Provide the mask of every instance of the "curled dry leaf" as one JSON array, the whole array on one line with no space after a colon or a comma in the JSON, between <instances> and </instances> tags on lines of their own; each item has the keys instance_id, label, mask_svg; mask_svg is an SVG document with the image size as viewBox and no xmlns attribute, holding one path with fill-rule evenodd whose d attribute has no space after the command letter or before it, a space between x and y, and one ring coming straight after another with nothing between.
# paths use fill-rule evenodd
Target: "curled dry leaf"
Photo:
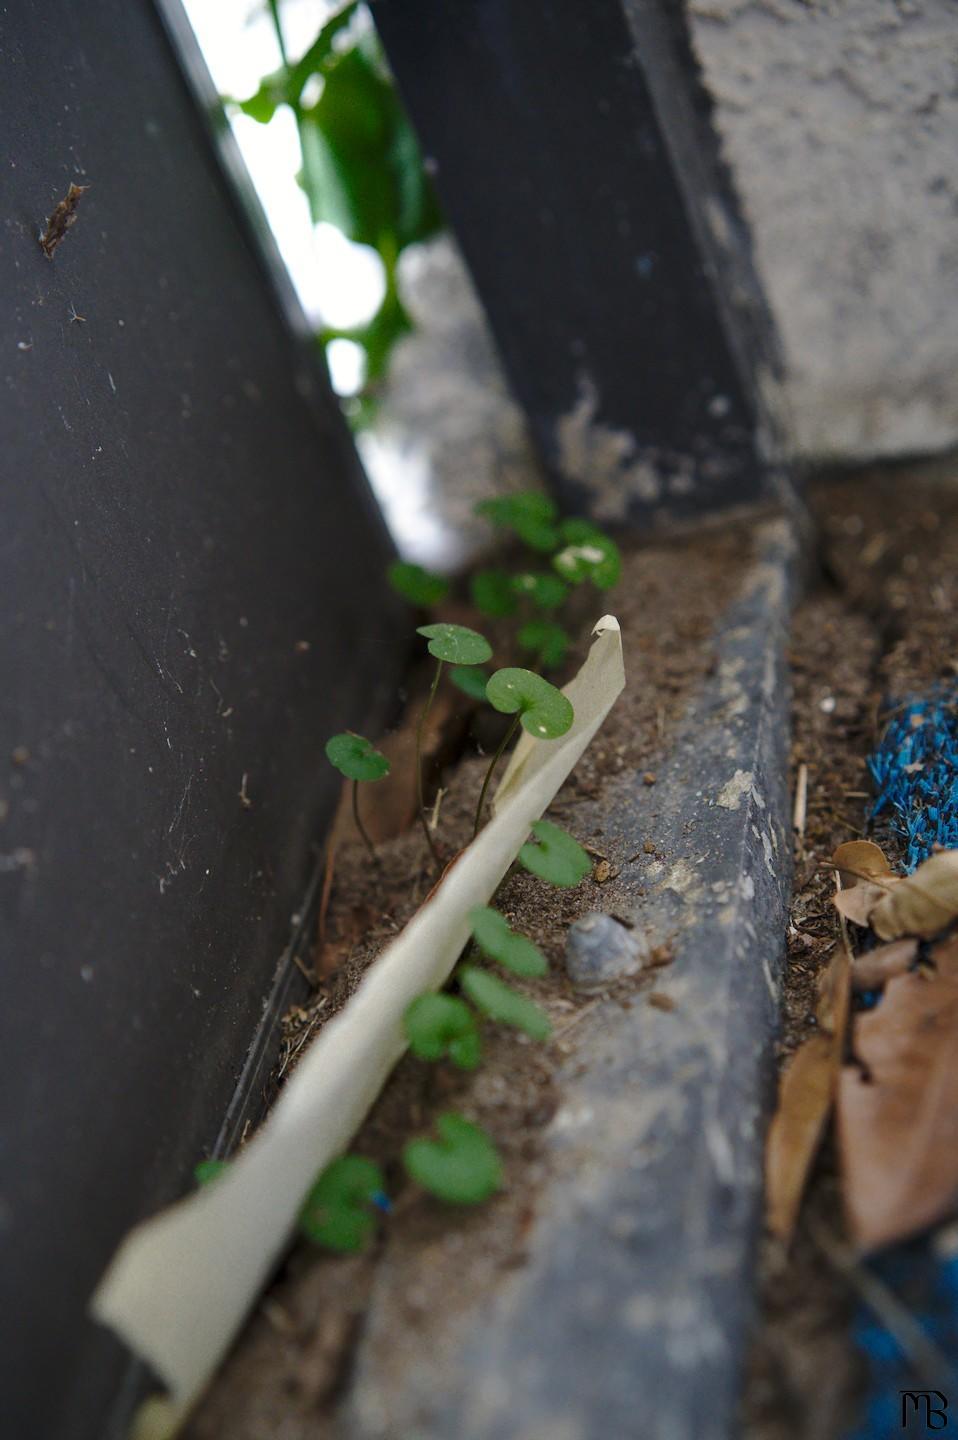
<instances>
[{"instance_id":1,"label":"curled dry leaf","mask_svg":"<svg viewBox=\"0 0 958 1440\"><path fill-rule=\"evenodd\" d=\"M917 954L919 941L915 938L905 938L879 946L855 958L852 970L852 988L859 993L882 988L889 980L908 971Z\"/></svg>"},{"instance_id":2,"label":"curled dry leaf","mask_svg":"<svg viewBox=\"0 0 958 1440\"><path fill-rule=\"evenodd\" d=\"M844 918L864 928L870 926L872 913L877 905L887 894L887 890L870 881L863 881L854 884L850 888L837 890L832 898L834 906Z\"/></svg>"},{"instance_id":3,"label":"curled dry leaf","mask_svg":"<svg viewBox=\"0 0 958 1440\"><path fill-rule=\"evenodd\" d=\"M947 850L934 853L909 876L904 878L874 906L870 918L871 926L883 940L893 940L905 935L931 939L942 931L958 914L958 850Z\"/></svg>"},{"instance_id":4,"label":"curled dry leaf","mask_svg":"<svg viewBox=\"0 0 958 1440\"><path fill-rule=\"evenodd\" d=\"M881 847L869 841L858 840L841 844L832 855L832 863L839 872L840 886L833 897L833 903L844 918L862 927L869 926L872 911L888 892L889 887L902 880L891 869Z\"/></svg>"},{"instance_id":5,"label":"curled dry leaf","mask_svg":"<svg viewBox=\"0 0 958 1440\"><path fill-rule=\"evenodd\" d=\"M958 1068L953 1061L958 1045L958 939L940 944L933 953L934 972L911 972L889 980L880 1005L856 1016L852 1047L862 1067L846 1066L841 1073L837 1102L837 1124L843 1196L850 1233L862 1250L874 1250L920 1232L952 1212L958 1202Z\"/></svg>"},{"instance_id":6,"label":"curled dry leaf","mask_svg":"<svg viewBox=\"0 0 958 1440\"><path fill-rule=\"evenodd\" d=\"M832 863L839 871L843 888L850 888L862 881L885 882L894 883L899 877L892 870L881 848L871 841L857 840L839 844L832 857Z\"/></svg>"},{"instance_id":7,"label":"curled dry leaf","mask_svg":"<svg viewBox=\"0 0 958 1440\"><path fill-rule=\"evenodd\" d=\"M840 1069L849 1012L851 959L847 946L839 944L821 978L816 1016L820 1028L795 1052L782 1077L778 1107L770 1128L766 1152L766 1189L767 1223L771 1232L787 1243L793 1232L805 1186L831 1110Z\"/></svg>"}]
</instances>

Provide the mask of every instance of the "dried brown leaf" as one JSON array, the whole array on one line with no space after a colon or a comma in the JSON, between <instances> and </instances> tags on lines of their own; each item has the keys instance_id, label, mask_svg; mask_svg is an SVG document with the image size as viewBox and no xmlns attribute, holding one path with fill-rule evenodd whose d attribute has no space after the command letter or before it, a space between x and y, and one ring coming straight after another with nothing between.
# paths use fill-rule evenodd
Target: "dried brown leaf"
<instances>
[{"instance_id":1,"label":"dried brown leaf","mask_svg":"<svg viewBox=\"0 0 958 1440\"><path fill-rule=\"evenodd\" d=\"M871 882L857 882L849 888L836 891L832 898L833 903L840 914L857 925L867 928L871 921L871 915L876 906L888 893L886 889Z\"/></svg>"},{"instance_id":2,"label":"dried brown leaf","mask_svg":"<svg viewBox=\"0 0 958 1440\"><path fill-rule=\"evenodd\" d=\"M934 853L911 875L902 879L872 910L870 920L873 929L883 940L893 940L905 935L933 938L958 915L958 849Z\"/></svg>"},{"instance_id":3,"label":"dried brown leaf","mask_svg":"<svg viewBox=\"0 0 958 1440\"><path fill-rule=\"evenodd\" d=\"M864 1069L846 1065L840 1077L837 1102L837 1123L844 1203L851 1237L862 1250L874 1250L919 1232L951 1213L958 1202L958 1067L954 1059L958 1046L958 941L958 936L936 947L934 973L912 972L889 980L879 1006L856 1016L852 1048Z\"/></svg>"},{"instance_id":4,"label":"dried brown leaf","mask_svg":"<svg viewBox=\"0 0 958 1440\"><path fill-rule=\"evenodd\" d=\"M832 863L839 871L843 888L851 888L861 881L892 882L900 878L894 874L881 848L875 843L865 840L856 840L839 844L832 857Z\"/></svg>"},{"instance_id":5,"label":"dried brown leaf","mask_svg":"<svg viewBox=\"0 0 958 1440\"><path fill-rule=\"evenodd\" d=\"M857 992L879 989L895 976L906 973L915 959L919 943L916 938L904 938L880 946L855 958L852 970L852 987Z\"/></svg>"},{"instance_id":6,"label":"dried brown leaf","mask_svg":"<svg viewBox=\"0 0 958 1440\"><path fill-rule=\"evenodd\" d=\"M845 945L838 946L821 978L816 1016L820 1028L795 1052L782 1077L778 1107L770 1128L766 1152L766 1189L767 1223L771 1232L787 1243L793 1232L805 1186L831 1110L841 1064L850 1003L851 957Z\"/></svg>"}]
</instances>

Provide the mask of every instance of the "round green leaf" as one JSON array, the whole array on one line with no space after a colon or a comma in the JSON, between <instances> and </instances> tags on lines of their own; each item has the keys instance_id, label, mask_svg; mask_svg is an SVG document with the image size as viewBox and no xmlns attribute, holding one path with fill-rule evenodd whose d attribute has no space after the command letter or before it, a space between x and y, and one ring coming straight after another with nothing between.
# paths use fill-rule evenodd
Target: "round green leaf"
<instances>
[{"instance_id":1,"label":"round green leaf","mask_svg":"<svg viewBox=\"0 0 958 1440\"><path fill-rule=\"evenodd\" d=\"M465 965L458 972L461 988L488 1019L519 1029L535 1040L546 1039L552 1030L549 1019L539 1007L494 975L476 967Z\"/></svg>"},{"instance_id":2,"label":"round green leaf","mask_svg":"<svg viewBox=\"0 0 958 1440\"><path fill-rule=\"evenodd\" d=\"M345 1253L361 1250L375 1229L376 1219L368 1206L383 1194L384 1182L382 1173L377 1165L362 1156L345 1155L332 1162L320 1175L303 1206L299 1219L300 1229L311 1241L338 1252Z\"/></svg>"},{"instance_id":3,"label":"round green leaf","mask_svg":"<svg viewBox=\"0 0 958 1440\"><path fill-rule=\"evenodd\" d=\"M414 605L427 608L440 603L449 592L449 583L444 577L434 574L415 564L397 561L390 566L387 572L387 579L392 588L403 598Z\"/></svg>"},{"instance_id":4,"label":"round green leaf","mask_svg":"<svg viewBox=\"0 0 958 1440\"><path fill-rule=\"evenodd\" d=\"M454 1112L447 1112L437 1117L436 1128L440 1137L438 1141L420 1139L409 1142L403 1149L403 1160L409 1175L424 1188L444 1201L459 1204L478 1204L494 1193L502 1183L502 1164L495 1146L484 1130Z\"/></svg>"},{"instance_id":5,"label":"round green leaf","mask_svg":"<svg viewBox=\"0 0 958 1440\"><path fill-rule=\"evenodd\" d=\"M511 529L530 548L543 552L553 550L559 542L560 537L556 525L557 510L554 503L546 496L538 492L520 492L511 495L496 497L480 502L475 508L477 513L491 520L497 526Z\"/></svg>"},{"instance_id":6,"label":"round green leaf","mask_svg":"<svg viewBox=\"0 0 958 1440\"><path fill-rule=\"evenodd\" d=\"M390 772L389 760L365 738L350 732L345 732L330 738L325 747L327 758L348 779L360 781L375 781L385 777Z\"/></svg>"},{"instance_id":7,"label":"round green leaf","mask_svg":"<svg viewBox=\"0 0 958 1440\"><path fill-rule=\"evenodd\" d=\"M499 570L483 570L475 574L470 581L470 591L473 602L482 614L491 617L503 617L511 615L515 612L517 602L513 589L511 578L506 572Z\"/></svg>"},{"instance_id":8,"label":"round green leaf","mask_svg":"<svg viewBox=\"0 0 958 1440\"><path fill-rule=\"evenodd\" d=\"M419 627L416 632L429 640L428 650L435 658L459 665L477 665L488 661L492 655L492 649L484 637L474 630L454 624L442 622Z\"/></svg>"},{"instance_id":9,"label":"round green leaf","mask_svg":"<svg viewBox=\"0 0 958 1440\"><path fill-rule=\"evenodd\" d=\"M600 589L611 589L618 581L621 574L621 556L618 548L612 540L590 522L582 520L568 520L563 522L561 529L565 545L552 559L553 566L563 580L574 584L588 579Z\"/></svg>"},{"instance_id":10,"label":"round green leaf","mask_svg":"<svg viewBox=\"0 0 958 1440\"><path fill-rule=\"evenodd\" d=\"M548 963L544 955L530 939L512 930L505 918L495 908L479 906L470 910L467 917L475 940L484 953L517 975L535 978L545 975L548 969Z\"/></svg>"},{"instance_id":11,"label":"round green leaf","mask_svg":"<svg viewBox=\"0 0 958 1440\"><path fill-rule=\"evenodd\" d=\"M420 1058L431 1061L439 1061L445 1054L458 1067L465 1070L474 1070L481 1060L481 1039L474 1015L463 1001L445 994L425 994L418 997L407 1007L403 1019L404 1029L412 1052Z\"/></svg>"},{"instance_id":12,"label":"round green leaf","mask_svg":"<svg viewBox=\"0 0 958 1440\"><path fill-rule=\"evenodd\" d=\"M521 668L508 667L496 671L487 682L487 698L496 709L505 713L519 713L523 727L531 734L540 739L555 739L566 733L573 723L574 713L571 702L554 686L539 675Z\"/></svg>"},{"instance_id":13,"label":"round green leaf","mask_svg":"<svg viewBox=\"0 0 958 1440\"><path fill-rule=\"evenodd\" d=\"M488 677L485 671L476 666L452 666L449 672L449 678L458 688L471 698L481 701L486 701L486 688Z\"/></svg>"},{"instance_id":14,"label":"round green leaf","mask_svg":"<svg viewBox=\"0 0 958 1440\"><path fill-rule=\"evenodd\" d=\"M535 652L541 664L548 669L556 668L564 662L569 647L569 636L561 626L551 621L536 619L521 627L516 638L520 647Z\"/></svg>"},{"instance_id":15,"label":"round green leaf","mask_svg":"<svg viewBox=\"0 0 958 1440\"><path fill-rule=\"evenodd\" d=\"M521 864L532 873L554 885L564 887L577 885L592 869L588 855L570 835L549 821L541 820L534 823L531 828L538 843L528 842L521 847L518 858Z\"/></svg>"},{"instance_id":16,"label":"round green leaf","mask_svg":"<svg viewBox=\"0 0 958 1440\"><path fill-rule=\"evenodd\" d=\"M541 574L528 572L513 577L511 584L517 594L527 596L539 609L552 610L562 605L568 594L568 586L556 575L545 573Z\"/></svg>"}]
</instances>

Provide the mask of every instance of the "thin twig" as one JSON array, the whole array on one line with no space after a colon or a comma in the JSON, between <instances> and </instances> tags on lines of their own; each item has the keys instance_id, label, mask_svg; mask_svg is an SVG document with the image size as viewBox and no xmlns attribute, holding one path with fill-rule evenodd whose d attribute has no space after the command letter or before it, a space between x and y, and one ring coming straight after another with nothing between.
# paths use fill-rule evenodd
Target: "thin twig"
<instances>
[{"instance_id":1,"label":"thin twig","mask_svg":"<svg viewBox=\"0 0 958 1440\"><path fill-rule=\"evenodd\" d=\"M793 814L793 826L800 839L804 841L807 813L807 794L808 768L806 763L802 762L799 766L797 775Z\"/></svg>"},{"instance_id":2,"label":"thin twig","mask_svg":"<svg viewBox=\"0 0 958 1440\"><path fill-rule=\"evenodd\" d=\"M553 1039L557 1040L563 1037L575 1027L593 1010L600 1004L602 996L593 1000L568 1021L560 1028L553 1032Z\"/></svg>"},{"instance_id":3,"label":"thin twig","mask_svg":"<svg viewBox=\"0 0 958 1440\"><path fill-rule=\"evenodd\" d=\"M843 1274L891 1335L925 1382L935 1388L954 1384L956 1377L951 1363L895 1293L872 1271L862 1264L851 1248L847 1246L824 1225L808 1216L807 1225L811 1237L836 1270Z\"/></svg>"}]
</instances>

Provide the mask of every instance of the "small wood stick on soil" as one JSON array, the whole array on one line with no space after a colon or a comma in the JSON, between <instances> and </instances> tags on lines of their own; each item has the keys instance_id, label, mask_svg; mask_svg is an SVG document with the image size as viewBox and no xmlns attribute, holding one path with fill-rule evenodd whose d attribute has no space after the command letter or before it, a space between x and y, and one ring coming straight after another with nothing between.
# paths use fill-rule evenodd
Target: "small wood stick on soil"
<instances>
[{"instance_id":1,"label":"small wood stick on soil","mask_svg":"<svg viewBox=\"0 0 958 1440\"><path fill-rule=\"evenodd\" d=\"M797 775L793 815L793 826L800 839L804 840L807 811L807 793L808 771L807 763L802 762L799 766Z\"/></svg>"}]
</instances>

